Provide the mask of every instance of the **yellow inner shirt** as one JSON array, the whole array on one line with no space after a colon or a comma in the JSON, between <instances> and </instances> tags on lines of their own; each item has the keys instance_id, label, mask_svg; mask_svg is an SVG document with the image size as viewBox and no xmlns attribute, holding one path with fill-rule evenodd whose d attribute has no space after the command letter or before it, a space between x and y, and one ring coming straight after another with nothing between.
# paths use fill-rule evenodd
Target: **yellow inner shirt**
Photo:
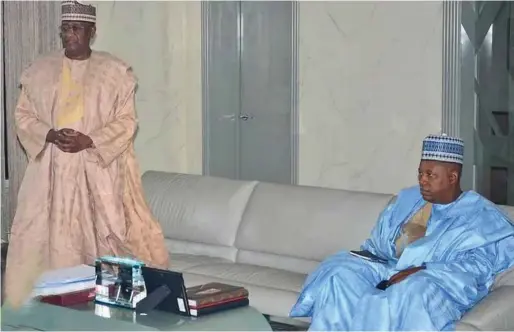
<instances>
[{"instance_id":1,"label":"yellow inner shirt","mask_svg":"<svg viewBox=\"0 0 514 332\"><path fill-rule=\"evenodd\" d=\"M56 124L59 129L69 126L76 123L82 119L84 114L84 91L83 76L88 61L76 61L65 59L63 63L61 78L60 94L60 98L59 108L56 120Z\"/></svg>"}]
</instances>

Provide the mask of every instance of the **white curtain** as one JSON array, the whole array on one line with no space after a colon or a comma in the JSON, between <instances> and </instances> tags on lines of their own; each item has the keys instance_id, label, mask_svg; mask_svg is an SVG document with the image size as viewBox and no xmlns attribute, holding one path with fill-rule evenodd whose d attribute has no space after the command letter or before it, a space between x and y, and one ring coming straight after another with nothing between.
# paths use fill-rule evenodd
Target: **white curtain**
<instances>
[{"instance_id":1,"label":"white curtain","mask_svg":"<svg viewBox=\"0 0 514 332\"><path fill-rule=\"evenodd\" d=\"M50 51L60 48L60 42L58 34L58 28L60 24L60 1L2 1L2 15L4 63L5 77L2 81L5 86L6 116L3 120L6 124L7 136L6 147L8 159L8 183L3 175L5 171L2 163L2 180L3 188L9 188L6 192L2 194L2 241L7 240L10 227L16 208L18 190L25 171L27 161L26 156L17 139L14 127L13 115L19 92L19 78L22 71L27 65L39 56Z\"/></svg>"}]
</instances>

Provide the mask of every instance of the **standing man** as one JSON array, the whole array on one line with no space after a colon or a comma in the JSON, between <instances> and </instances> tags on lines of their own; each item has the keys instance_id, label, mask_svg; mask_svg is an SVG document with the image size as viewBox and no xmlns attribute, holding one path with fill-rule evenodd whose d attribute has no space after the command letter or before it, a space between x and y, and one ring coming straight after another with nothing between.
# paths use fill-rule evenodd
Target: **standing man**
<instances>
[{"instance_id":1,"label":"standing man","mask_svg":"<svg viewBox=\"0 0 514 332\"><path fill-rule=\"evenodd\" d=\"M137 124L134 103L136 80L129 66L110 54L91 50L90 43L96 32L96 7L73 1L63 1L60 34L64 49L36 60L21 75L21 92L15 113L17 135L29 158L29 162L19 193L17 210L12 227L6 274L6 300L13 305L19 305L32 290L35 281L44 270L95 262L95 258L104 255L133 256L151 266L168 268L168 255L161 228L152 215L145 201L133 145L133 138Z\"/></svg>"}]
</instances>

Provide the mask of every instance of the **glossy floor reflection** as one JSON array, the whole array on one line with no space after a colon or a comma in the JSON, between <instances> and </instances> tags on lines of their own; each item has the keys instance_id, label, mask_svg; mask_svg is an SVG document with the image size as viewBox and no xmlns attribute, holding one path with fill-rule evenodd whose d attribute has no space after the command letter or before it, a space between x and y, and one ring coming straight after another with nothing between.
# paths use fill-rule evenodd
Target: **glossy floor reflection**
<instances>
[{"instance_id":1,"label":"glossy floor reflection","mask_svg":"<svg viewBox=\"0 0 514 332\"><path fill-rule=\"evenodd\" d=\"M264 315L271 327L273 331L307 331L308 326L297 326L281 322L274 321L268 315Z\"/></svg>"}]
</instances>

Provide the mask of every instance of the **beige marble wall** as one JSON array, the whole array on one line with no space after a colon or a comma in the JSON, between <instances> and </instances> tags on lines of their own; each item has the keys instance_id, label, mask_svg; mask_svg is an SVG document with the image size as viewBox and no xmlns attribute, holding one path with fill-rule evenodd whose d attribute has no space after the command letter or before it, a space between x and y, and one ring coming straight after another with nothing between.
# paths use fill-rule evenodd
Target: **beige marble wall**
<instances>
[{"instance_id":1,"label":"beige marble wall","mask_svg":"<svg viewBox=\"0 0 514 332\"><path fill-rule=\"evenodd\" d=\"M414 183L421 141L425 135L439 131L441 122L442 60L442 2L364 2L300 1L299 76L300 80L299 103L300 125L299 158L299 184L390 193ZM192 1L176 2L97 1L98 34L93 48L110 51L133 65L140 82L137 97L137 108L140 124L135 144L142 171L151 169L201 174L202 158L201 84L201 3Z\"/></svg>"},{"instance_id":2,"label":"beige marble wall","mask_svg":"<svg viewBox=\"0 0 514 332\"><path fill-rule=\"evenodd\" d=\"M201 9L199 1L96 1L97 11L97 35L92 48L110 52L132 65L139 81L136 102L139 126L135 142L135 147L142 171L157 170L200 174L202 170L201 72Z\"/></svg>"},{"instance_id":3,"label":"beige marble wall","mask_svg":"<svg viewBox=\"0 0 514 332\"><path fill-rule=\"evenodd\" d=\"M439 131L441 122L442 70L442 1L417 2L312 2L302 1L300 5L299 58L299 77L300 81L299 102L300 124L299 157L299 179L301 184L327 187L391 193L416 182L416 171L419 160L421 140L425 135Z\"/></svg>"}]
</instances>

